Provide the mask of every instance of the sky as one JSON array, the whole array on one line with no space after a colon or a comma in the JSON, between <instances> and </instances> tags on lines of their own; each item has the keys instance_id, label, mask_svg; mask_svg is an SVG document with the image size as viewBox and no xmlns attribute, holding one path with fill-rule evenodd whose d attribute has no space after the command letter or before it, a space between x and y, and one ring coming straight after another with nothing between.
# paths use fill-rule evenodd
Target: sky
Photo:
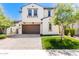
<instances>
[{"instance_id":1,"label":"sky","mask_svg":"<svg viewBox=\"0 0 79 59\"><path fill-rule=\"evenodd\" d=\"M19 12L21 7L28 4L29 3L2 3L1 5L0 3L0 7L2 7L4 11L5 15L6 15L12 20L21 20L21 14ZM43 7L55 7L57 5L54 3L39 3L37 4ZM79 4L74 4L77 5L79 6Z\"/></svg>"},{"instance_id":2,"label":"sky","mask_svg":"<svg viewBox=\"0 0 79 59\"><path fill-rule=\"evenodd\" d=\"M21 20L21 14L19 13L20 9L23 5L27 5L29 3L4 3L0 4L4 11L5 15L7 15L10 19L15 20ZM47 3L39 3L40 6L45 7L52 7L53 5L53 7L57 4Z\"/></svg>"}]
</instances>

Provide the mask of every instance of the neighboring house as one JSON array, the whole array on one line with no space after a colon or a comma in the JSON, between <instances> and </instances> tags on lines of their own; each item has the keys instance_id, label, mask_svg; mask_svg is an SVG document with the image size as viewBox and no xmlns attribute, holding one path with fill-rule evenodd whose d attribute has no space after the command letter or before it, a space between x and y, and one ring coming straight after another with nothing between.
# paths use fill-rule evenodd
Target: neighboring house
<instances>
[{"instance_id":1,"label":"neighboring house","mask_svg":"<svg viewBox=\"0 0 79 59\"><path fill-rule=\"evenodd\" d=\"M55 34L59 34L59 31L58 26L53 24L53 22L51 25L50 20L51 20L54 13L55 8L47 8L40 6L37 4L29 4L27 5L26 5L22 7L20 12L22 17L22 20L21 21L17 23L13 26L7 29L7 34L37 34L48 35Z\"/></svg>"}]
</instances>

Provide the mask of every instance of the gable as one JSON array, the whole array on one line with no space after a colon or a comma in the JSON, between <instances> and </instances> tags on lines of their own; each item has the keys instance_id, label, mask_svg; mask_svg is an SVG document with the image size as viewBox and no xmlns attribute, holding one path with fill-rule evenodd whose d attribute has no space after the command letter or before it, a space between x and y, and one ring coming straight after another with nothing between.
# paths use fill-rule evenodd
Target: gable
<instances>
[{"instance_id":1,"label":"gable","mask_svg":"<svg viewBox=\"0 0 79 59\"><path fill-rule=\"evenodd\" d=\"M21 8L21 9L26 8L44 8L42 7L37 4L33 3L30 4L26 5L22 7Z\"/></svg>"}]
</instances>

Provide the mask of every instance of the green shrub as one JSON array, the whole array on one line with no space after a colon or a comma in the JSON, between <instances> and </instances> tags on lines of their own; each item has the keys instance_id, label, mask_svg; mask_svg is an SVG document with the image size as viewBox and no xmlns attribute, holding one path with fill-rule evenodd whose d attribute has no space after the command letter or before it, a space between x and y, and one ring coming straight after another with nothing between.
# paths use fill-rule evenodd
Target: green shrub
<instances>
[{"instance_id":1,"label":"green shrub","mask_svg":"<svg viewBox=\"0 0 79 59\"><path fill-rule=\"evenodd\" d=\"M0 34L3 34L1 31Z\"/></svg>"},{"instance_id":2,"label":"green shrub","mask_svg":"<svg viewBox=\"0 0 79 59\"><path fill-rule=\"evenodd\" d=\"M64 34L67 35L69 34L69 28L65 28L67 29L64 29Z\"/></svg>"},{"instance_id":3,"label":"green shrub","mask_svg":"<svg viewBox=\"0 0 79 59\"><path fill-rule=\"evenodd\" d=\"M72 38L75 34L75 29L73 28L68 28L64 29L64 34L67 35L70 33L70 35Z\"/></svg>"},{"instance_id":4,"label":"green shrub","mask_svg":"<svg viewBox=\"0 0 79 59\"><path fill-rule=\"evenodd\" d=\"M49 41L48 42L49 38L47 38L47 39L42 41L43 45L41 45L45 47L43 48L50 49L51 49L51 45ZM44 40L44 37L43 38Z\"/></svg>"},{"instance_id":5,"label":"green shrub","mask_svg":"<svg viewBox=\"0 0 79 59\"><path fill-rule=\"evenodd\" d=\"M79 40L76 39L71 37L66 36L65 35L64 40L61 41L61 37L59 36L44 36L46 37L42 37L42 45L44 49L79 49Z\"/></svg>"},{"instance_id":6,"label":"green shrub","mask_svg":"<svg viewBox=\"0 0 79 59\"><path fill-rule=\"evenodd\" d=\"M0 34L0 39L3 39L7 37L5 34Z\"/></svg>"},{"instance_id":7,"label":"green shrub","mask_svg":"<svg viewBox=\"0 0 79 59\"><path fill-rule=\"evenodd\" d=\"M72 29L71 27L70 32L71 37L73 37L75 34L75 29Z\"/></svg>"}]
</instances>

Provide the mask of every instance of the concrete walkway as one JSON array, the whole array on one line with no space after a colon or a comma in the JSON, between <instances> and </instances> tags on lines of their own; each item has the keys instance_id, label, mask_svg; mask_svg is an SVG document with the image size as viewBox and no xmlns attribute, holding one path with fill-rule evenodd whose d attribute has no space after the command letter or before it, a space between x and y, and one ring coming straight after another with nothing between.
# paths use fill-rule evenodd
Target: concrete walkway
<instances>
[{"instance_id":1,"label":"concrete walkway","mask_svg":"<svg viewBox=\"0 0 79 59\"><path fill-rule=\"evenodd\" d=\"M79 36L74 36L74 38L77 38L75 39L79 40Z\"/></svg>"},{"instance_id":2,"label":"concrete walkway","mask_svg":"<svg viewBox=\"0 0 79 59\"><path fill-rule=\"evenodd\" d=\"M0 40L0 49L42 49L41 39L40 35L36 35L32 34L34 35L31 34L29 35L13 35L5 39Z\"/></svg>"}]
</instances>

